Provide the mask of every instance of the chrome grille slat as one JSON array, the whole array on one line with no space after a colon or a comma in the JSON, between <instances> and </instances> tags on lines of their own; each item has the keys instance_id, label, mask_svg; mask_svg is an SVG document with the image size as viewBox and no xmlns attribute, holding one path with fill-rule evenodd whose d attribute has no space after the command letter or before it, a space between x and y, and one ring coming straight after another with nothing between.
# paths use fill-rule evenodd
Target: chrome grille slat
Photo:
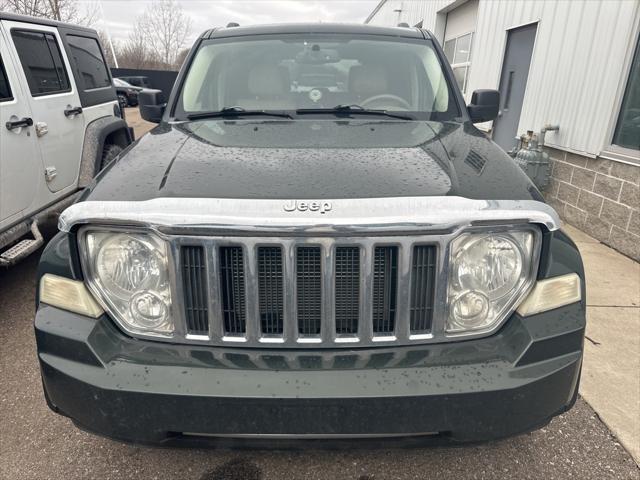
<instances>
[{"instance_id":1,"label":"chrome grille slat","mask_svg":"<svg viewBox=\"0 0 640 480\"><path fill-rule=\"evenodd\" d=\"M399 341L406 341L409 337L409 322L411 270L411 258L413 243L405 239L401 243L398 253L398 293L396 321L396 336Z\"/></svg>"},{"instance_id":2,"label":"chrome grille slat","mask_svg":"<svg viewBox=\"0 0 640 480\"><path fill-rule=\"evenodd\" d=\"M323 277L322 282L323 310L323 318L321 330L321 338L323 344L333 345L335 338L335 265L334 258L335 250L334 241L331 239L326 239L321 252L322 260Z\"/></svg>"},{"instance_id":3,"label":"chrome grille slat","mask_svg":"<svg viewBox=\"0 0 640 480\"><path fill-rule=\"evenodd\" d=\"M372 325L372 302L373 280L372 270L373 258L373 243L369 241L362 242L361 281L361 290L362 292L360 306L360 326L358 338L360 342L367 343L372 342L374 337Z\"/></svg>"},{"instance_id":4,"label":"chrome grille slat","mask_svg":"<svg viewBox=\"0 0 640 480\"><path fill-rule=\"evenodd\" d=\"M434 314L444 310L432 305L447 292L437 289L443 274L437 261L437 253L447 245L424 237L288 237L230 237L179 237L174 240L180 284L177 294L182 301L179 319L183 324L176 329L187 343L202 343L214 345L299 348L355 347L423 343L431 338L435 330ZM200 323L197 330L193 330L188 311L194 303L206 306L207 329ZM207 271L201 281L189 274L200 260L188 256L184 248L202 252L202 266L195 269ZM432 250L428 266L417 276L416 271L424 259L415 247L425 245ZM416 319L419 312L430 312L430 328L425 328L424 313L419 324ZM192 290L194 286L209 296L203 297ZM434 290L429 296L419 290L425 288Z\"/></svg>"},{"instance_id":5,"label":"chrome grille slat","mask_svg":"<svg viewBox=\"0 0 640 480\"><path fill-rule=\"evenodd\" d=\"M297 323L296 294L296 244L291 240L283 240L281 244L284 250L282 255L283 267L282 265L283 275L283 319L284 323L283 328L283 341L286 343L295 343L298 335Z\"/></svg>"},{"instance_id":6,"label":"chrome grille slat","mask_svg":"<svg viewBox=\"0 0 640 480\"><path fill-rule=\"evenodd\" d=\"M220 269L220 257L218 248L205 242L205 255L207 263L207 269L209 273L207 276L208 285L209 327L209 338L220 342L225 335L223 322L218 320L220 320L223 307L221 288ZM246 305L245 307L245 315L246 313Z\"/></svg>"},{"instance_id":7,"label":"chrome grille slat","mask_svg":"<svg viewBox=\"0 0 640 480\"><path fill-rule=\"evenodd\" d=\"M244 249L246 258L245 265L245 278L247 305L247 325L246 340L250 343L259 343L262 337L261 333L258 278L257 265L257 248L255 242L250 241L246 241Z\"/></svg>"}]
</instances>

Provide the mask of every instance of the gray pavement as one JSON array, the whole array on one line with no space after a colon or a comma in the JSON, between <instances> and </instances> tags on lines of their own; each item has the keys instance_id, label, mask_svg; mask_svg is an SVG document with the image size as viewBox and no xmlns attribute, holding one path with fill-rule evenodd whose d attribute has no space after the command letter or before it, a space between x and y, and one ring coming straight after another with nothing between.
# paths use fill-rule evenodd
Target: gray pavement
<instances>
[{"instance_id":1,"label":"gray pavement","mask_svg":"<svg viewBox=\"0 0 640 480\"><path fill-rule=\"evenodd\" d=\"M587 324L584 359L580 393L631 454L636 462L640 461L640 264L604 245L573 227L564 227L580 249L585 267L587 294Z\"/></svg>"},{"instance_id":2,"label":"gray pavement","mask_svg":"<svg viewBox=\"0 0 640 480\"><path fill-rule=\"evenodd\" d=\"M411 479L610 479L639 480L640 472L636 464L587 403L580 399L574 409L553 421L545 429L506 440L480 445L451 448L437 448L285 452L277 451L239 451L142 448L123 444L87 434L75 428L70 421L49 411L42 396L32 325L34 311L35 274L38 254L12 269L0 271L0 436L0 479L74 480L79 479L263 480L272 479L347 479L352 480Z\"/></svg>"}]
</instances>

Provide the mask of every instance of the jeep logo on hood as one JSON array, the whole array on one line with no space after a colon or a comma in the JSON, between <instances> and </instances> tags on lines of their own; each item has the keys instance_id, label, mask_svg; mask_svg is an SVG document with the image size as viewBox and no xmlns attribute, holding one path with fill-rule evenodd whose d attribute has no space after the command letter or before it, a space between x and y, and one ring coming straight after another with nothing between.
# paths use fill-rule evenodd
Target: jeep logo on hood
<instances>
[{"instance_id":1,"label":"jeep logo on hood","mask_svg":"<svg viewBox=\"0 0 640 480\"><path fill-rule=\"evenodd\" d=\"M327 212L332 210L332 206L331 202L325 201L301 201L293 200L284 204L283 207L286 212L292 212L296 211L303 212L307 211L316 212L323 214Z\"/></svg>"}]
</instances>

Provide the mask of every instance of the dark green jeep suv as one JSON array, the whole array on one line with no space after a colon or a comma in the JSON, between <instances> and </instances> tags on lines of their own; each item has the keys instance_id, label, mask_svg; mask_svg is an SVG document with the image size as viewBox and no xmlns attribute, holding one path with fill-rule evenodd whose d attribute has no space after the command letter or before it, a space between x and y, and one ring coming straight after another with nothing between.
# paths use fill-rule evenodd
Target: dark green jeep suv
<instances>
[{"instance_id":1,"label":"dark green jeep suv","mask_svg":"<svg viewBox=\"0 0 640 480\"><path fill-rule=\"evenodd\" d=\"M585 328L584 273L578 249L560 229L558 216L510 157L473 125L496 117L499 93L488 89L474 92L471 104L465 105L440 47L429 32L420 29L321 24L222 28L206 32L196 41L167 102L158 91L140 92L142 117L159 125L120 155L60 218L60 232L49 244L40 262L36 336L44 388L49 406L85 429L114 438L145 443L253 442L270 445L301 445L304 441L384 441L383 445L438 441L472 441L492 439L538 428L573 405L578 390Z\"/></svg>"}]
</instances>

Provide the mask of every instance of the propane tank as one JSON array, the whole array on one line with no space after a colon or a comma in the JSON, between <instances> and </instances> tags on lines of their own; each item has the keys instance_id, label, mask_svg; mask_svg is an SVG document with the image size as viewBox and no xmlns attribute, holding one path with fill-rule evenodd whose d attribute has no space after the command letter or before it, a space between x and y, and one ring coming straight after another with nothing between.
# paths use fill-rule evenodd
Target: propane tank
<instances>
[{"instance_id":1,"label":"propane tank","mask_svg":"<svg viewBox=\"0 0 640 480\"><path fill-rule=\"evenodd\" d=\"M549 155L543 150L542 146L538 141L538 135L534 134L533 131L528 131L527 134L520 137L520 149L515 152L514 158L516 162L532 181L541 192L548 186L551 172L549 159ZM544 134L549 130L558 130L558 126L550 126L546 125L541 132L541 136L544 142Z\"/></svg>"}]
</instances>

